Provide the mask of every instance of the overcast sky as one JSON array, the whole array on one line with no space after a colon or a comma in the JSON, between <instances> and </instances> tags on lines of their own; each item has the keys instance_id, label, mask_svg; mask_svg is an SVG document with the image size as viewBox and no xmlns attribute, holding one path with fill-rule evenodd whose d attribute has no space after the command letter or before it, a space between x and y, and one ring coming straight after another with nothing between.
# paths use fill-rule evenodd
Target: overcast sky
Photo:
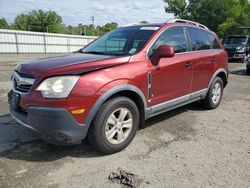
<instances>
[{"instance_id":1,"label":"overcast sky","mask_svg":"<svg viewBox=\"0 0 250 188\"><path fill-rule=\"evenodd\" d=\"M131 23L138 22L142 20L146 20L150 22L162 22L166 20L172 16L165 13L164 8L165 3L161 0L0 0L0 18L6 18L9 23L13 23L16 15L23 13L27 13L32 10L37 9L50 10L54 10L61 15L65 24L70 25L78 25L78 23L89 24L91 23L90 16L95 16L95 24L102 25L108 22L117 22L120 26L126 24Z\"/></svg>"}]
</instances>

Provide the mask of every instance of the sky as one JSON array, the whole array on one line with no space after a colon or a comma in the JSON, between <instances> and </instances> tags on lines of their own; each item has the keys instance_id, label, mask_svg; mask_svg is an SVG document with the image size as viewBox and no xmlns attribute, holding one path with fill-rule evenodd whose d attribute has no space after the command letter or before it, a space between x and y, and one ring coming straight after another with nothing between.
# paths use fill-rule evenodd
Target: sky
<instances>
[{"instance_id":1,"label":"sky","mask_svg":"<svg viewBox=\"0 0 250 188\"><path fill-rule=\"evenodd\" d=\"M23 13L26 14L32 10L42 9L47 11L48 10L53 10L62 16L63 22L67 25L71 25L75 26L80 23L87 24L91 24L92 22L90 18L91 16L95 16L95 25L103 25L108 22L116 22L120 26L132 23L137 23L140 21L145 20L151 22L163 22L167 20L173 16L165 13L164 9L165 3L161 0L0 0L0 18L5 18L9 23L13 23L16 16Z\"/></svg>"}]
</instances>

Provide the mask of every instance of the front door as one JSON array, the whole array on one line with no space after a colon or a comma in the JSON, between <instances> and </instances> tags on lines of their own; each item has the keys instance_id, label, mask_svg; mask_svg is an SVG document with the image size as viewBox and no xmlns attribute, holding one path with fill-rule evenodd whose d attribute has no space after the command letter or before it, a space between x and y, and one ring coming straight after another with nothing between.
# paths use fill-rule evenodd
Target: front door
<instances>
[{"instance_id":1,"label":"front door","mask_svg":"<svg viewBox=\"0 0 250 188\"><path fill-rule=\"evenodd\" d=\"M158 66L151 65L152 89L150 100L150 106L158 105L157 111L165 110L163 109L166 108L177 105L186 101L190 100L190 91L192 76L192 62L189 61L191 55L187 51L188 47L187 42L187 38L184 31L183 27L178 26L174 26L165 30L159 37L153 45L149 51L149 57L153 55L153 50L164 44L174 47L176 53L174 57L168 58L161 58Z\"/></svg>"}]
</instances>

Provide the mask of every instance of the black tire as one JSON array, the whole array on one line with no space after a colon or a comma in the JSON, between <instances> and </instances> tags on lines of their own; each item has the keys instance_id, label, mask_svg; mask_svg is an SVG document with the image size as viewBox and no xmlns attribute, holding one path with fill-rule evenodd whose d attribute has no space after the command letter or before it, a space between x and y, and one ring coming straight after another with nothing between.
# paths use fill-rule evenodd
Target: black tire
<instances>
[{"instance_id":1,"label":"black tire","mask_svg":"<svg viewBox=\"0 0 250 188\"><path fill-rule=\"evenodd\" d=\"M222 99L223 94L224 86L222 79L220 77L216 77L213 81L208 91L206 98L201 101L202 106L207 109L214 109L218 107L219 106ZM218 102L215 103L213 100L213 90L215 86L218 83L220 86L221 90L220 94L220 98L219 98Z\"/></svg>"},{"instance_id":2,"label":"black tire","mask_svg":"<svg viewBox=\"0 0 250 188\"><path fill-rule=\"evenodd\" d=\"M135 136L139 126L139 112L137 107L135 103L130 99L126 97L118 96L119 97L112 98L105 102L100 108L96 114L90 127L88 134L88 139L91 145L97 150L102 153L107 154L112 154L120 151L127 147L131 142ZM120 108L126 108L131 112L132 116L132 127L131 131L126 139L121 143L117 144L113 144L109 142L105 135L105 129L106 123L109 117L115 110Z\"/></svg>"},{"instance_id":3,"label":"black tire","mask_svg":"<svg viewBox=\"0 0 250 188\"><path fill-rule=\"evenodd\" d=\"M250 69L247 69L246 72L249 76L250 74Z\"/></svg>"}]
</instances>

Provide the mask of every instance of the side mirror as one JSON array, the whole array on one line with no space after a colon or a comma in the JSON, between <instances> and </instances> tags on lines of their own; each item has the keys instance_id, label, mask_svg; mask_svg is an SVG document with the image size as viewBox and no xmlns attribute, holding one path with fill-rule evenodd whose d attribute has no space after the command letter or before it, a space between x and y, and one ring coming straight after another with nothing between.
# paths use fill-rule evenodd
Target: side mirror
<instances>
[{"instance_id":1,"label":"side mirror","mask_svg":"<svg viewBox=\"0 0 250 188\"><path fill-rule=\"evenodd\" d=\"M174 56L175 55L175 51L173 47L168 45L162 45L160 46L156 49L153 51L152 63L156 66L158 65L161 58L169 58Z\"/></svg>"}]
</instances>

